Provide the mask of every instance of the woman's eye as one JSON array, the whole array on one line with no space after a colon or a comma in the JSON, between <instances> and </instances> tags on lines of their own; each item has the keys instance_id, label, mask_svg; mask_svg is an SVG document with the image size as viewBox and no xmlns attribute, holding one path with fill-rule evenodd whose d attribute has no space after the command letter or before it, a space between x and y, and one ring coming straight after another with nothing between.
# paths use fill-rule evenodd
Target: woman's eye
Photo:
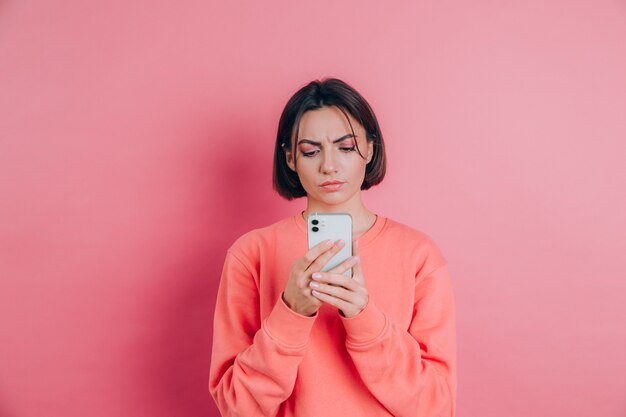
<instances>
[{"instance_id":1,"label":"woman's eye","mask_svg":"<svg viewBox=\"0 0 626 417\"><path fill-rule=\"evenodd\" d=\"M320 152L319 148L311 151L301 151L302 156L307 157L312 157L319 153ZM338 148L343 152L351 152L356 150L356 146L349 146L351 147L346 146L342 146Z\"/></svg>"},{"instance_id":2,"label":"woman's eye","mask_svg":"<svg viewBox=\"0 0 626 417\"><path fill-rule=\"evenodd\" d=\"M319 152L319 150L312 150L314 151L302 152L302 155L305 157L311 157L315 155L315 154Z\"/></svg>"}]
</instances>

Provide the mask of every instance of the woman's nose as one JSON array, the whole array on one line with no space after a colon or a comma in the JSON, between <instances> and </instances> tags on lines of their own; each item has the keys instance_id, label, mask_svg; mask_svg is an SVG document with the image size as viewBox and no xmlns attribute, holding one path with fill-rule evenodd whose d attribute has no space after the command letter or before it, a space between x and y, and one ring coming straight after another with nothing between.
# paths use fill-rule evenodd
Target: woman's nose
<instances>
[{"instance_id":1,"label":"woman's nose","mask_svg":"<svg viewBox=\"0 0 626 417\"><path fill-rule=\"evenodd\" d=\"M322 159L322 164L321 168L322 172L327 173L328 173L336 171L336 164L335 157L332 153L332 150L328 149L323 152Z\"/></svg>"}]
</instances>

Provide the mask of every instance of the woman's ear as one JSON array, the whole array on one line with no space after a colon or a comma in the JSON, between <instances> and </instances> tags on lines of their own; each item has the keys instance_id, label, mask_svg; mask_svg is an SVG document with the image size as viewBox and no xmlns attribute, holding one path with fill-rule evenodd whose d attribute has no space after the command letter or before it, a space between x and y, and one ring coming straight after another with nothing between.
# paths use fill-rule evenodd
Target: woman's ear
<instances>
[{"instance_id":1,"label":"woman's ear","mask_svg":"<svg viewBox=\"0 0 626 417\"><path fill-rule=\"evenodd\" d=\"M292 151L287 149L283 146L283 150L285 154L286 162L288 166L291 170L295 172L296 171L294 162L293 158L293 154Z\"/></svg>"},{"instance_id":2,"label":"woman's ear","mask_svg":"<svg viewBox=\"0 0 626 417\"><path fill-rule=\"evenodd\" d=\"M368 165L371 161L373 157L373 141L368 141L367 144L367 157L366 159Z\"/></svg>"}]
</instances>

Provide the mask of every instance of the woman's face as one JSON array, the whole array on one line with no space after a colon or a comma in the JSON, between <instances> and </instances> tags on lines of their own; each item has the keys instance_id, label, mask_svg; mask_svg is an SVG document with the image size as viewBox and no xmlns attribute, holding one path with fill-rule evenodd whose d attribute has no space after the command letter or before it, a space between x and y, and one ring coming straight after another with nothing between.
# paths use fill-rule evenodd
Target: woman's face
<instances>
[{"instance_id":1,"label":"woman's face","mask_svg":"<svg viewBox=\"0 0 626 417\"><path fill-rule=\"evenodd\" d=\"M292 152L286 150L286 155L288 166L297 173L309 199L327 206L342 204L349 201L360 193L360 189L365 175L366 164L372 159L373 145L366 140L364 128L348 114L353 127L356 138L352 136L350 125L344 114L337 107L333 106L309 111L303 114L294 146L296 157L295 164ZM355 139L358 144L359 149L365 158L361 157L355 146Z\"/></svg>"}]
</instances>

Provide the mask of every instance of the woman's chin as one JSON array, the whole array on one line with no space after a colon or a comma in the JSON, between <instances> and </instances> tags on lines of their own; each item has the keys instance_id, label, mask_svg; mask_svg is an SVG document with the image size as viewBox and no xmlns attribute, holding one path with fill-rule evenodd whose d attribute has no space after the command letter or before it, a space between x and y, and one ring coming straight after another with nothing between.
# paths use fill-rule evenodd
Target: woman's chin
<instances>
[{"instance_id":1,"label":"woman's chin","mask_svg":"<svg viewBox=\"0 0 626 417\"><path fill-rule=\"evenodd\" d=\"M343 192L335 192L333 193L326 193L322 195L308 195L308 199L310 204L312 203L316 205L329 206L338 206L343 205L349 201L352 196L348 196Z\"/></svg>"}]
</instances>

